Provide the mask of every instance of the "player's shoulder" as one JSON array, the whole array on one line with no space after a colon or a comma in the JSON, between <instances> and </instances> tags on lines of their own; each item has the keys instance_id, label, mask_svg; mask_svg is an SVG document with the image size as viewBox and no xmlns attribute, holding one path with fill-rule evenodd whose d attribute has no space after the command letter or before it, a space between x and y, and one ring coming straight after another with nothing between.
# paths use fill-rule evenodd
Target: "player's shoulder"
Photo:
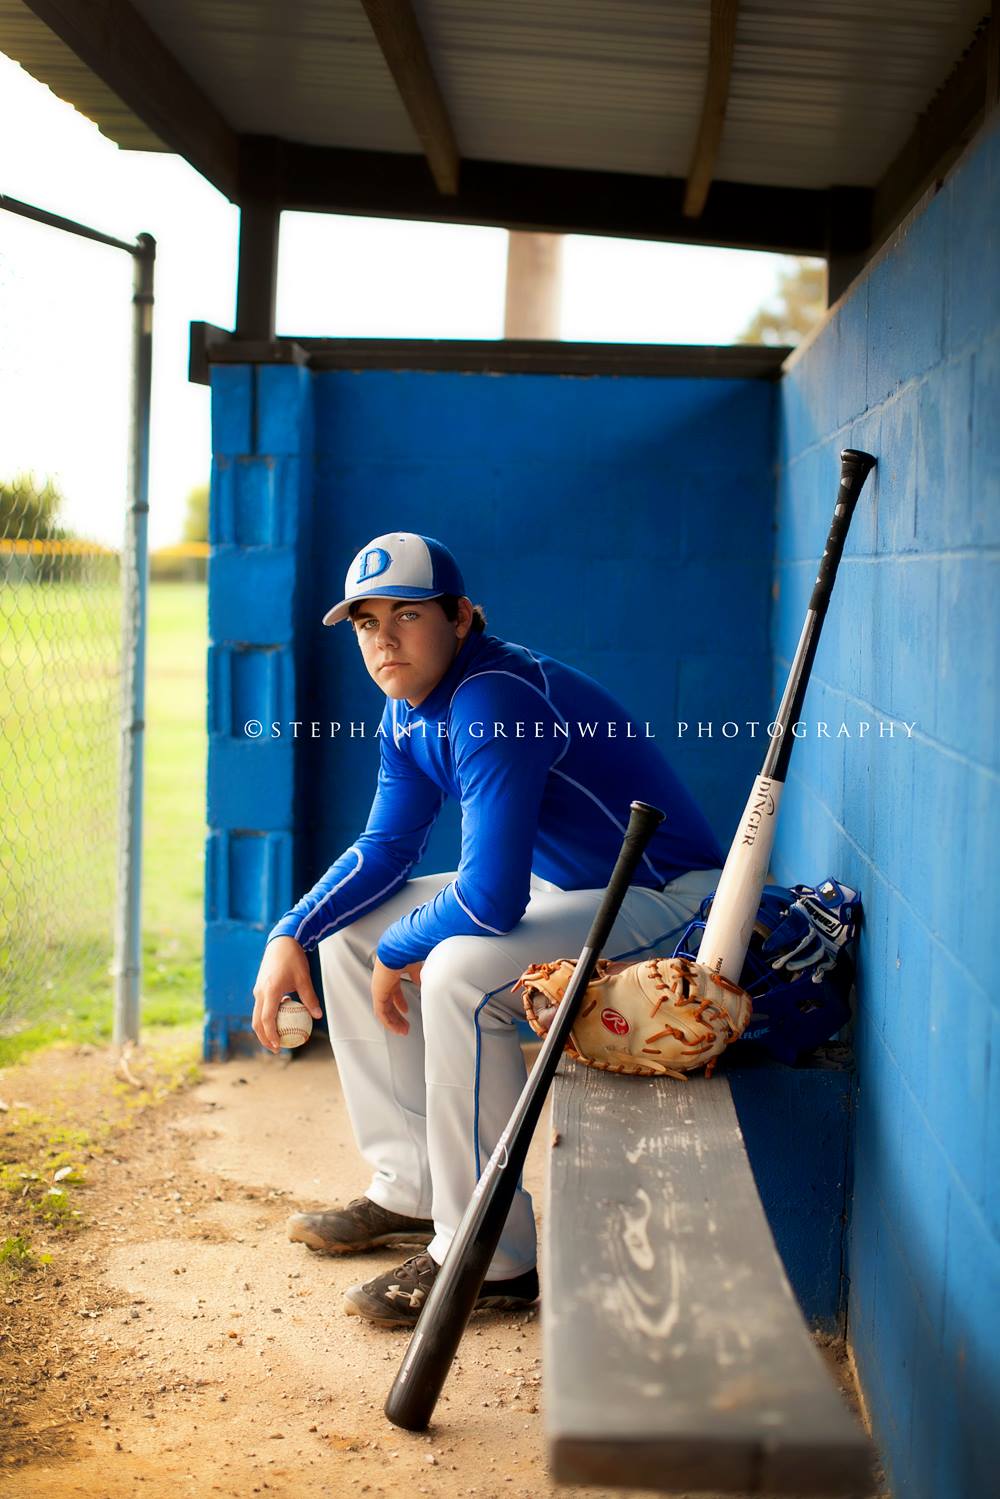
<instances>
[{"instance_id":1,"label":"player's shoulder","mask_svg":"<svg viewBox=\"0 0 1000 1499\"><path fill-rule=\"evenodd\" d=\"M533 698L550 699L550 690L546 664L551 665L551 660L524 646L492 636L485 636L474 661L452 693L449 710L463 717L494 705L506 705L512 701L527 702Z\"/></svg>"}]
</instances>

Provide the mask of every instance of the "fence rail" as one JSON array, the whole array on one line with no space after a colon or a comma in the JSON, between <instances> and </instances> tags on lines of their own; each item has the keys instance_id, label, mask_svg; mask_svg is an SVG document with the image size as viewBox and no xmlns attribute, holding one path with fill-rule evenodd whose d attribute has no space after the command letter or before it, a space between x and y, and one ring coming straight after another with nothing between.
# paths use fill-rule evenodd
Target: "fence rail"
<instances>
[{"instance_id":1,"label":"fence rail","mask_svg":"<svg viewBox=\"0 0 1000 1499\"><path fill-rule=\"evenodd\" d=\"M130 423L123 547L119 549L85 537L59 535L55 520L12 483L6 486L0 542L0 793L4 831L0 847L0 1026L18 1016L27 1002L107 979L108 959L113 949L115 1041L138 1039L141 969L141 825L148 561L147 544L148 486L155 240L143 233L132 243L0 194L0 208L67 235L88 239L130 255L133 266Z\"/></svg>"}]
</instances>

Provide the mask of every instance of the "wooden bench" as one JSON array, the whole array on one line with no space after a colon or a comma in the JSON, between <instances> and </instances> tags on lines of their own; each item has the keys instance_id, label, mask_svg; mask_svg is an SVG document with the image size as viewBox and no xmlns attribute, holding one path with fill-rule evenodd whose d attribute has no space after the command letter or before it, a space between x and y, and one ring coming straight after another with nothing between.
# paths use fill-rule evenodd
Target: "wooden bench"
<instances>
[{"instance_id":1,"label":"wooden bench","mask_svg":"<svg viewBox=\"0 0 1000 1499\"><path fill-rule=\"evenodd\" d=\"M725 1073L679 1081L618 1077L566 1061L555 1078L547 1202L543 1228L543 1352L546 1419L550 1467L557 1481L650 1488L667 1492L871 1496L874 1448L835 1385L795 1300L761 1205Z\"/></svg>"}]
</instances>

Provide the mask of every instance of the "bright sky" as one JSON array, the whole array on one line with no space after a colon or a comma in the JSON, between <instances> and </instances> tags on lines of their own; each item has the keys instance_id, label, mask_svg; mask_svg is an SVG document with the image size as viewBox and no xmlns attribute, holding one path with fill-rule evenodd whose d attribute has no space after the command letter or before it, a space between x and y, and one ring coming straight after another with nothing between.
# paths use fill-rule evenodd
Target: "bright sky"
<instances>
[{"instance_id":1,"label":"bright sky","mask_svg":"<svg viewBox=\"0 0 1000 1499\"><path fill-rule=\"evenodd\" d=\"M0 54L0 139L7 143L0 167L0 192L131 241L144 230L157 239L150 536L153 547L179 539L189 489L207 480L210 464L209 392L187 380L188 326L193 319L233 327L238 217L236 209L178 156L121 151L77 112ZM0 211L0 478L28 469L54 478L68 499L64 519L78 533L119 544L124 503L128 408L131 257ZM496 338L502 333L506 238L503 230L288 213L282 218L277 321L279 333L309 335ZM701 343L730 343L774 291L786 257L569 235L564 254L561 336L575 340Z\"/></svg>"}]
</instances>

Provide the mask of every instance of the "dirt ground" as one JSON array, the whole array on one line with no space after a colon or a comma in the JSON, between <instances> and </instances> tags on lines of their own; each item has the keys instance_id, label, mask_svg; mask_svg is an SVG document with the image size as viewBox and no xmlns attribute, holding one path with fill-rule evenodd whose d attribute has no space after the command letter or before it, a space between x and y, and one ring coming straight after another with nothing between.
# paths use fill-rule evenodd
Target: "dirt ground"
<instances>
[{"instance_id":1,"label":"dirt ground","mask_svg":"<svg viewBox=\"0 0 1000 1499\"><path fill-rule=\"evenodd\" d=\"M346 1201L365 1188L367 1176L353 1146L330 1053L320 1038L293 1060L265 1055L202 1068L198 1083L173 1070L171 1090L148 1084L157 1067L140 1051L121 1067L114 1052L77 1048L50 1052L0 1074L0 1135L8 1163L45 1121L60 1147L80 1155L87 1182L71 1190L82 1217L76 1229L32 1227L32 1248L51 1254L51 1263L0 1280L0 1492L24 1499L119 1499L262 1494L288 1499L347 1494L536 1499L561 1493L596 1499L623 1491L555 1487L545 1471L538 1314L473 1318L428 1435L407 1434L388 1423L381 1409L406 1343L407 1332L375 1328L341 1309L344 1289L400 1262L399 1250L347 1258L322 1257L286 1240L284 1221L291 1210ZM548 1129L543 1119L529 1157L525 1181L540 1208ZM850 1385L843 1357L827 1349L842 1386Z\"/></svg>"}]
</instances>

